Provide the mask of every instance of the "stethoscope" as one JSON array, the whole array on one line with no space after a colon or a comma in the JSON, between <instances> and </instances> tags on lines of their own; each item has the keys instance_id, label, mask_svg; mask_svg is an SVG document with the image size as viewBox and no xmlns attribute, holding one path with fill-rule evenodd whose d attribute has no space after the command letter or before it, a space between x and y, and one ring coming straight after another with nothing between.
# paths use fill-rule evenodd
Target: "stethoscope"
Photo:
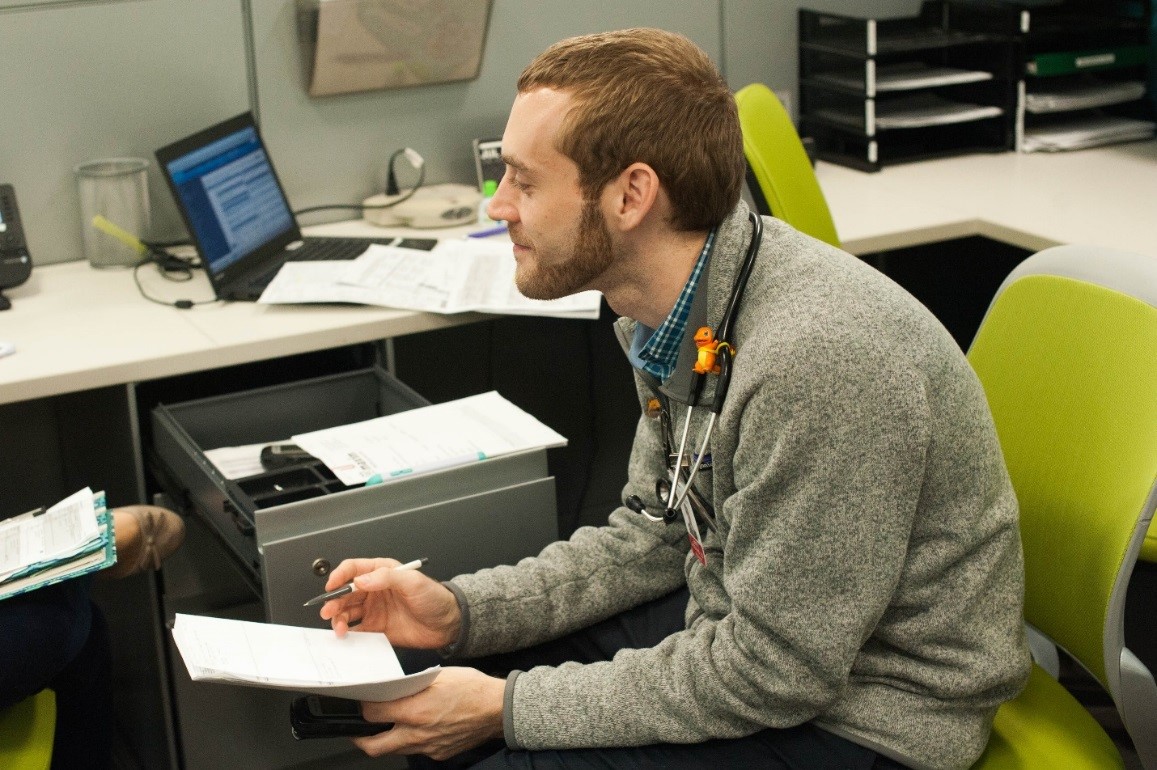
<instances>
[{"instance_id":1,"label":"stethoscope","mask_svg":"<svg viewBox=\"0 0 1157 770\"><path fill-rule=\"evenodd\" d=\"M763 221L755 212L748 212L753 232L742 264L734 282L731 293L716 334L712 335L706 327L699 331L710 339L698 340L700 355L695 367L687 402L687 408L677 451L673 453L669 397L652 384L654 396L647 404L648 416L660 418L669 477L656 480L656 497L665 511L659 516L650 513L638 495L631 495L624 502L627 507L652 521L672 523L681 515L687 528L693 551L701 563L705 563L698 523L701 519L710 530L715 531L715 510L693 486L700 468L710 469L711 461L708 449L716 421L722 409L730 383L732 360L735 350L731 342L732 326L762 241ZM710 373L717 378L707 424L697 451L688 453L691 419Z\"/></svg>"}]
</instances>

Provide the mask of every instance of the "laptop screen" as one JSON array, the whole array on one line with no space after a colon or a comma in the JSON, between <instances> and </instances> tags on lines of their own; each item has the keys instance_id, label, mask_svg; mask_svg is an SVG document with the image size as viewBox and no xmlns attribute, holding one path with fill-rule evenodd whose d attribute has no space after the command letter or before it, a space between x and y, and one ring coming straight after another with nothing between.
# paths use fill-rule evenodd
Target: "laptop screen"
<instances>
[{"instance_id":1,"label":"laptop screen","mask_svg":"<svg viewBox=\"0 0 1157 770\"><path fill-rule=\"evenodd\" d=\"M249 116L243 115L181 142L159 158L208 271L216 276L244 257L289 233L291 241L297 237L296 224L259 135Z\"/></svg>"}]
</instances>

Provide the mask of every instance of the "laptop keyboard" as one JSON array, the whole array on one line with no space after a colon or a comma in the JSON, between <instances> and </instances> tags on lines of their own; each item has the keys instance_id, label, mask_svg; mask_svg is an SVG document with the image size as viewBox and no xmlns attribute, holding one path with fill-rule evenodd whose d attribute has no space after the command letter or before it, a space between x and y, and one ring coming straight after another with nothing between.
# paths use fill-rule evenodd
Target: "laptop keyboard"
<instances>
[{"instance_id":1,"label":"laptop keyboard","mask_svg":"<svg viewBox=\"0 0 1157 770\"><path fill-rule=\"evenodd\" d=\"M299 248L291 252L288 261L349 260L361 255L371 243L430 251L437 245L437 239L429 238L388 238L382 239L360 238L307 238ZM258 298L280 269L280 264L248 281L245 293L252 299Z\"/></svg>"},{"instance_id":2,"label":"laptop keyboard","mask_svg":"<svg viewBox=\"0 0 1157 770\"><path fill-rule=\"evenodd\" d=\"M390 245L414 249L431 250L437 243L436 239L405 238L400 240L396 238L377 239L357 238L308 238L300 248L291 253L290 261L346 260L355 258L365 251L370 244Z\"/></svg>"}]
</instances>

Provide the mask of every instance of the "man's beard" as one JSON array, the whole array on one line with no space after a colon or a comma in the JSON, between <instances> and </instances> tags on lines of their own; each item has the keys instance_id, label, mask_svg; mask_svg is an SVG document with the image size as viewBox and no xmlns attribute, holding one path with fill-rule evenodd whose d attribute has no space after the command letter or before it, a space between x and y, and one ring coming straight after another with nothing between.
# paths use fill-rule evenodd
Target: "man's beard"
<instances>
[{"instance_id":1,"label":"man's beard","mask_svg":"<svg viewBox=\"0 0 1157 770\"><path fill-rule=\"evenodd\" d=\"M549 265L542 264L541 260L532 269L516 271L515 280L518 290L529 299L549 300L568 296L590 286L591 282L601 275L614 260L613 241L596 199L586 199L584 203L578 231L569 258Z\"/></svg>"}]
</instances>

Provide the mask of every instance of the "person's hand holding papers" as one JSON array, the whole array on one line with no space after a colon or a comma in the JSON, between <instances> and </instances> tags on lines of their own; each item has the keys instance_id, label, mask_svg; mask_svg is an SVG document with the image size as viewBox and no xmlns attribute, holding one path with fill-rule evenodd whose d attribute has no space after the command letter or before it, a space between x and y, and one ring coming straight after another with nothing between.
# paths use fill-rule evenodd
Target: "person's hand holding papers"
<instances>
[{"instance_id":1,"label":"person's hand holding papers","mask_svg":"<svg viewBox=\"0 0 1157 770\"><path fill-rule=\"evenodd\" d=\"M401 754L423 754L439 761L503 735L502 712L505 681L466 667L447 667L425 690L393 702L362 702L362 714L368 721L394 723L392 730L377 735L354 739L354 743L368 755ZM396 646L436 650L455 643L461 630L461 613L455 596L442 584L416 570L399 570L397 559L345 559L329 576L325 590L332 590L352 581L357 590L327 602L320 611L321 617L330 621L338 637L345 636L353 623L360 632L383 632Z\"/></svg>"}]
</instances>

